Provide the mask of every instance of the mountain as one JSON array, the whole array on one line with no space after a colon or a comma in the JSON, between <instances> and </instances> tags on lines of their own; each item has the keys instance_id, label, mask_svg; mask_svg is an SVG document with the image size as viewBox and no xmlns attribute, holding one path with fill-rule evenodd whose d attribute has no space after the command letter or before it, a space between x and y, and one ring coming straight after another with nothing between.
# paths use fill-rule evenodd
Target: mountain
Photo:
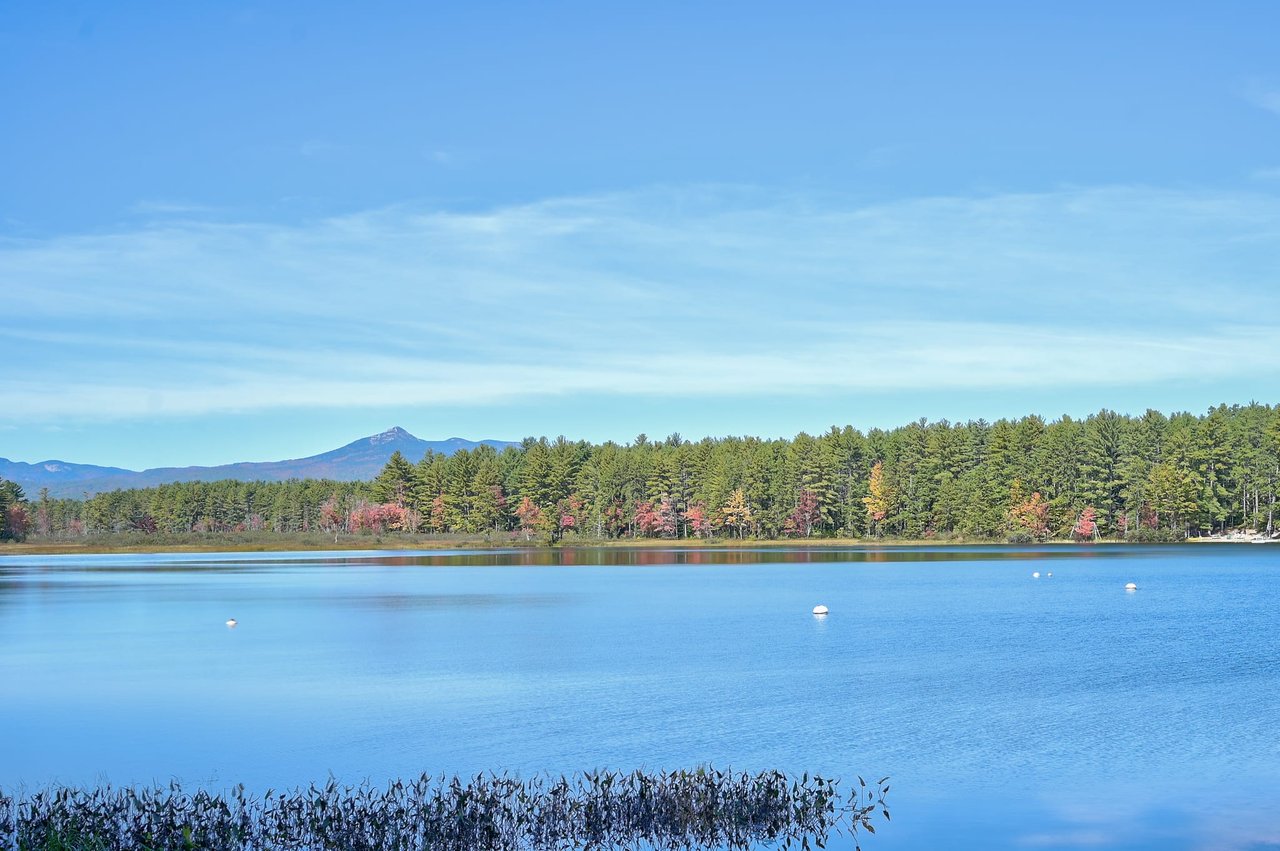
<instances>
[{"instance_id":1,"label":"mountain","mask_svg":"<svg viewBox=\"0 0 1280 851\"><path fill-rule=\"evenodd\" d=\"M33 464L0 458L0 477L20 484L31 499L45 486L53 497L79 497L116 489L139 488L174 482L233 479L247 481L279 481L294 478L324 478L347 481L368 480L376 476L395 451L414 463L431 450L445 455L486 444L500 450L515 443L495 440L471 441L456 437L440 441L421 440L398 426L384 432L358 440L328 452L303 458L272 462L242 462L210 467L179 467L155 468L139 471L52 460Z\"/></svg>"}]
</instances>

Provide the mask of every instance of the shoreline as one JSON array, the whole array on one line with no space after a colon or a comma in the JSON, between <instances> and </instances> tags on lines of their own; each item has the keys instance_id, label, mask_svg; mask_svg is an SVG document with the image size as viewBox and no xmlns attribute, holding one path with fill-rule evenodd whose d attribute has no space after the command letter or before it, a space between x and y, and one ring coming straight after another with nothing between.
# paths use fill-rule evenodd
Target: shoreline
<instances>
[{"instance_id":1,"label":"shoreline","mask_svg":"<svg viewBox=\"0 0 1280 851\"><path fill-rule=\"evenodd\" d=\"M369 537L347 537L335 542L327 538L292 538L280 541L231 539L160 542L95 540L81 542L63 541L7 542L0 545L0 557L24 555L70 555L244 552L392 551L491 550L630 549L698 549L821 548L854 549L924 547L964 548L969 547L1009 547L1047 546L1052 547L1143 546L1138 542L1104 540L1084 543L1060 539L1030 544L1015 544L994 540L870 539L848 538L766 539L658 539L592 540L546 543L475 538L448 539ZM1186 538L1185 544L1229 544L1280 543L1276 540L1219 537Z\"/></svg>"}]
</instances>

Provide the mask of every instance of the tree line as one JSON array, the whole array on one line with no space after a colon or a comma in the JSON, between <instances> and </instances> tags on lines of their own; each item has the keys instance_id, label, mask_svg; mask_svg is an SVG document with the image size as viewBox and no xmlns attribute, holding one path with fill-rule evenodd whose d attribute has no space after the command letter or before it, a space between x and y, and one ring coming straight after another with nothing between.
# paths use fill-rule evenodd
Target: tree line
<instances>
[{"instance_id":1,"label":"tree line","mask_svg":"<svg viewBox=\"0 0 1280 851\"><path fill-rule=\"evenodd\" d=\"M397 453L371 483L322 481L181 483L100 494L86 500L27 499L19 493L5 500L6 532L54 537L125 531L206 532L241 531L490 535L523 540L835 537L1038 541L1053 538L1167 540L1243 527L1273 532L1280 477L1280 406L1256 404L1214 407L1202 415L1153 411L1135 417L1103 410L1082 420L1065 416L1049 423L1039 416L960 423L920 421L889 430L834 427L820 436L801 433L790 440L732 437L686 441L677 433L657 442L641 435L626 444L535 438L500 451L486 445L447 456L430 452L415 464Z\"/></svg>"}]
</instances>

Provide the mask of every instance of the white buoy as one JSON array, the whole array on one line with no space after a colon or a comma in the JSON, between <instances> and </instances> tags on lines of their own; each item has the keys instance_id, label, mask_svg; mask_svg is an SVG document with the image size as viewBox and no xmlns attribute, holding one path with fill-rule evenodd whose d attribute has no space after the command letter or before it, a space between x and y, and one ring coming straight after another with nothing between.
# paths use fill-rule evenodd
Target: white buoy
<instances>
[{"instance_id":1,"label":"white buoy","mask_svg":"<svg viewBox=\"0 0 1280 851\"><path fill-rule=\"evenodd\" d=\"M829 611L828 607L824 605L818 605L813 608L812 613L815 615L827 615Z\"/></svg>"},{"instance_id":2,"label":"white buoy","mask_svg":"<svg viewBox=\"0 0 1280 851\"><path fill-rule=\"evenodd\" d=\"M237 619L232 618L225 621L227 628L235 628L237 625Z\"/></svg>"},{"instance_id":3,"label":"white buoy","mask_svg":"<svg viewBox=\"0 0 1280 851\"><path fill-rule=\"evenodd\" d=\"M1125 591L1136 591L1138 587L1136 583L1130 582L1125 585Z\"/></svg>"},{"instance_id":4,"label":"white buoy","mask_svg":"<svg viewBox=\"0 0 1280 851\"><path fill-rule=\"evenodd\" d=\"M1047 572L1046 575L1047 578L1051 578L1053 575L1054 574L1050 571L1051 572Z\"/></svg>"},{"instance_id":5,"label":"white buoy","mask_svg":"<svg viewBox=\"0 0 1280 851\"><path fill-rule=\"evenodd\" d=\"M1038 571L1032 573L1032 577L1037 579L1040 578L1040 574Z\"/></svg>"}]
</instances>

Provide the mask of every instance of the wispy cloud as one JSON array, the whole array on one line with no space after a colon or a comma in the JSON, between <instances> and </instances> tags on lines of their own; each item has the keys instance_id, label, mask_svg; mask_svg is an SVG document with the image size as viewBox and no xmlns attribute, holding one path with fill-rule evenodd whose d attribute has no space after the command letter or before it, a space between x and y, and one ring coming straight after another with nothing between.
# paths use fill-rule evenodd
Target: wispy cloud
<instances>
[{"instance_id":1,"label":"wispy cloud","mask_svg":"<svg viewBox=\"0 0 1280 851\"><path fill-rule=\"evenodd\" d=\"M129 208L131 212L144 215L182 215L201 214L215 212L216 208L206 205L180 201L152 199L137 202Z\"/></svg>"},{"instance_id":2,"label":"wispy cloud","mask_svg":"<svg viewBox=\"0 0 1280 851\"><path fill-rule=\"evenodd\" d=\"M1057 848L1081 848L1098 847L1115 844L1115 838L1113 834L1100 830L1066 830L1057 832L1045 832L1028 834L1018 838L1018 844L1030 848L1042 847Z\"/></svg>"},{"instance_id":3,"label":"wispy cloud","mask_svg":"<svg viewBox=\"0 0 1280 851\"><path fill-rule=\"evenodd\" d=\"M1095 779L1091 790L1056 795L1046 802L1045 827L1019 837L1018 844L1027 847L1081 848L1104 846L1183 847L1205 851L1255 851L1280 845L1280 832L1272 815L1270 775L1250 777L1250 769L1237 766L1239 785L1219 784L1226 791L1215 806L1192 812L1179 812L1170 808L1170 801L1184 800L1194 793L1183 777L1172 775L1164 780L1150 780L1138 789L1130 780L1110 781Z\"/></svg>"},{"instance_id":4,"label":"wispy cloud","mask_svg":"<svg viewBox=\"0 0 1280 851\"><path fill-rule=\"evenodd\" d=\"M1256 93L1252 98L1253 102L1264 109L1275 113L1280 114L1280 91L1266 91Z\"/></svg>"},{"instance_id":5,"label":"wispy cloud","mask_svg":"<svg viewBox=\"0 0 1280 851\"><path fill-rule=\"evenodd\" d=\"M1266 85L1256 80L1250 83L1245 87L1244 96L1248 101L1261 108L1275 113L1280 114L1280 88Z\"/></svg>"},{"instance_id":6,"label":"wispy cloud","mask_svg":"<svg viewBox=\"0 0 1280 851\"><path fill-rule=\"evenodd\" d=\"M558 199L470 214L397 206L292 226L249 222L166 221L115 233L0 241L0 277L10 306L0 323L18 362L0 378L0 420L23 422L399 404L472 405L583 394L687 398L871 392L892 389L1064 387L1280 374L1275 269L1280 267L1280 201L1264 195L1223 195L1120 187L864 205L722 187Z\"/></svg>"}]
</instances>

